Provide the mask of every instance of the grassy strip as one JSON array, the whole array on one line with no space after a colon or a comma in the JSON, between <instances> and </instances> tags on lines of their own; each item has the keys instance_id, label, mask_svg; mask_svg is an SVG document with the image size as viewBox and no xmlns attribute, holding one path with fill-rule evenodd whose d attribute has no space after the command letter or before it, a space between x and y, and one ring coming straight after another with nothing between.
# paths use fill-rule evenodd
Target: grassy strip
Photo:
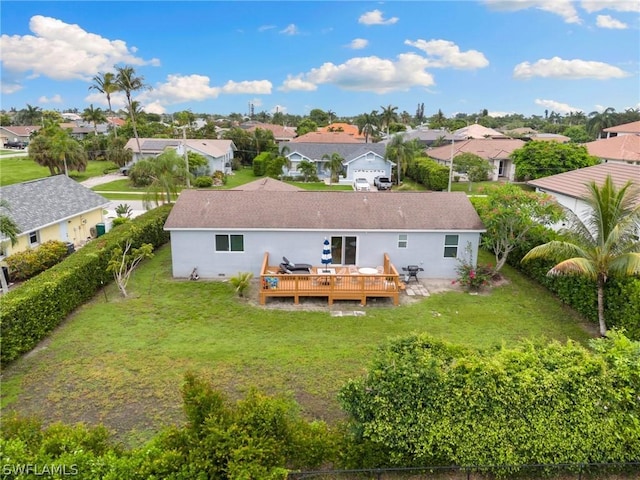
<instances>
[{"instance_id":1,"label":"grassy strip","mask_svg":"<svg viewBox=\"0 0 640 480\"><path fill-rule=\"evenodd\" d=\"M37 179L44 178L50 175L49 168L41 166L27 156L22 157L0 157L0 186L9 185ZM70 171L68 176L80 182L92 177L103 175L106 170L112 170L117 167L112 162L100 161L89 161L85 172Z\"/></svg>"},{"instance_id":2,"label":"grassy strip","mask_svg":"<svg viewBox=\"0 0 640 480\"><path fill-rule=\"evenodd\" d=\"M580 319L541 288L507 267L509 283L477 296L459 292L437 294L408 306L390 307L387 303L359 308L355 302L342 303L343 310L366 310L366 316L330 317L328 310L308 311L304 305L287 310L263 309L253 301L237 299L227 282L207 281L192 282L172 279L170 250L167 245L137 270L130 286L132 297L123 301L112 284L79 310L51 336L41 350L17 361L4 375L2 396L3 408L29 414L47 412L47 420L103 422L133 444L151 436L162 425L183 421L179 391L185 371L196 371L233 397L238 397L254 386L270 393L285 393L296 399L309 417L332 421L342 416L335 394L346 380L363 374L377 346L386 339L422 331L452 342L483 347L513 342L525 337L570 338L583 342L590 336L580 325Z\"/></svg>"}]
</instances>

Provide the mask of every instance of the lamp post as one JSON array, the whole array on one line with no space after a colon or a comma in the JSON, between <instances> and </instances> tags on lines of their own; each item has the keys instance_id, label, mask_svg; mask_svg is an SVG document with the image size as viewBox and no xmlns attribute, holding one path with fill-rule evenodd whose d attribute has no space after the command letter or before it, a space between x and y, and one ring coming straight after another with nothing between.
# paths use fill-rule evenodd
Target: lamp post
<instances>
[{"instance_id":1,"label":"lamp post","mask_svg":"<svg viewBox=\"0 0 640 480\"><path fill-rule=\"evenodd\" d=\"M191 188L189 174L190 176L189 168L188 155L186 147L186 125L181 127L183 131L183 154L186 166L186 182L187 188Z\"/></svg>"},{"instance_id":2,"label":"lamp post","mask_svg":"<svg viewBox=\"0 0 640 480\"><path fill-rule=\"evenodd\" d=\"M452 133L451 143L451 147L450 164L448 182L448 187L447 191L451 193L452 176L453 168L454 148L454 137Z\"/></svg>"}]
</instances>

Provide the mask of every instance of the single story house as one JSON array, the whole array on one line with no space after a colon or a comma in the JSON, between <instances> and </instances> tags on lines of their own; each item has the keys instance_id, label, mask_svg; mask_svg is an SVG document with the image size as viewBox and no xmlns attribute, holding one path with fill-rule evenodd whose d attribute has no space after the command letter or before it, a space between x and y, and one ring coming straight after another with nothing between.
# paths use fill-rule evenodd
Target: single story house
<instances>
[{"instance_id":1,"label":"single story house","mask_svg":"<svg viewBox=\"0 0 640 480\"><path fill-rule=\"evenodd\" d=\"M344 175L340 179L340 183L351 183L357 178L366 178L372 184L375 177L380 176L390 177L395 163L385 157L386 146L378 143L299 143L291 141L281 150L290 163L290 168L285 168L285 175L292 176L299 176L298 167L301 161L305 160L315 164L319 179L330 178L330 172L327 159L322 158L326 155L330 158L335 152L343 158L343 168Z\"/></svg>"},{"instance_id":2,"label":"single story house","mask_svg":"<svg viewBox=\"0 0 640 480\"><path fill-rule=\"evenodd\" d=\"M268 130L273 133L274 139L277 143L288 142L295 138L297 135L295 127L291 127L274 124L263 123L254 121L246 122L240 125L241 128L250 132L255 132L256 129Z\"/></svg>"},{"instance_id":3,"label":"single story house","mask_svg":"<svg viewBox=\"0 0 640 480\"><path fill-rule=\"evenodd\" d=\"M469 245L475 262L481 233L486 230L471 203L463 192L391 192L384 194L343 191L290 191L251 189L247 190L187 190L182 192L163 227L170 232L173 276L187 279L195 267L201 278L228 278L244 271L259 275L265 252L278 263L284 255L293 263L307 263L320 267L325 238L330 241L332 265L370 267L380 266L385 253L401 273L403 266L416 265L424 269L420 276L427 278L457 278L456 268Z\"/></svg>"},{"instance_id":4,"label":"single story house","mask_svg":"<svg viewBox=\"0 0 640 480\"><path fill-rule=\"evenodd\" d=\"M640 121L637 121L610 127L603 129L603 137L608 138L626 135L640 135Z\"/></svg>"},{"instance_id":5,"label":"single story house","mask_svg":"<svg viewBox=\"0 0 640 480\"><path fill-rule=\"evenodd\" d=\"M529 181L528 184L536 188L536 191L547 193L555 197L561 205L575 213L579 218L584 219L590 209L584 199L587 194L586 185L594 181L600 186L609 174L617 188L620 188L630 180L640 189L640 165L635 165L611 162L566 172ZM555 227L559 228L565 225L562 224ZM636 198L637 202L640 203L640 198Z\"/></svg>"},{"instance_id":6,"label":"single story house","mask_svg":"<svg viewBox=\"0 0 640 480\"><path fill-rule=\"evenodd\" d=\"M9 142L22 142L29 143L31 140L31 134L37 131L42 127L38 126L0 126L0 139L2 146Z\"/></svg>"},{"instance_id":7,"label":"single story house","mask_svg":"<svg viewBox=\"0 0 640 480\"><path fill-rule=\"evenodd\" d=\"M291 140L292 143L355 143L360 144L365 143L364 137L357 137L349 133L342 131L315 131L306 133Z\"/></svg>"},{"instance_id":8,"label":"single story house","mask_svg":"<svg viewBox=\"0 0 640 480\"><path fill-rule=\"evenodd\" d=\"M138 148L138 142L135 137L129 140L125 146L133 152L132 164L143 158L154 158L161 154L167 149L175 149L179 155L184 155L184 148L189 152L193 152L202 155L207 159L209 167L209 174L217 171L221 171L228 175L232 171L231 164L234 157L234 153L237 149L232 140L206 139L172 139L150 138L140 138L139 141L140 148Z\"/></svg>"},{"instance_id":9,"label":"single story house","mask_svg":"<svg viewBox=\"0 0 640 480\"><path fill-rule=\"evenodd\" d=\"M64 175L57 175L36 180L0 187L0 198L6 201L8 208L0 207L0 211L16 223L20 231L17 244L13 247L7 238L1 238L4 255L9 255L35 247L49 240L56 240L71 243L77 246L84 244L88 238L93 237L104 224L103 210L109 204L109 200Z\"/></svg>"},{"instance_id":10,"label":"single story house","mask_svg":"<svg viewBox=\"0 0 640 480\"><path fill-rule=\"evenodd\" d=\"M470 139L506 138L506 135L499 131L491 128L485 127L479 124L473 124L461 128L454 131L453 134L459 136Z\"/></svg>"},{"instance_id":11,"label":"single story house","mask_svg":"<svg viewBox=\"0 0 640 480\"><path fill-rule=\"evenodd\" d=\"M394 136L400 135L405 142L416 140L422 147L440 146L445 144L450 145L453 140L453 142L466 140L467 137L449 133L448 131L440 129L431 129L420 128L392 134L387 138L381 141L380 143L386 144L390 143Z\"/></svg>"},{"instance_id":12,"label":"single story house","mask_svg":"<svg viewBox=\"0 0 640 480\"><path fill-rule=\"evenodd\" d=\"M496 181L502 178L513 182L515 174L515 166L511 156L512 152L524 146L525 142L519 139L505 138L485 138L481 139L470 139L460 142L454 142L453 146L449 144L444 146L436 147L426 150L426 154L431 158L444 165L449 165L451 158L463 153L472 153L488 161L493 167L493 173L490 177L491 180Z\"/></svg>"},{"instance_id":13,"label":"single story house","mask_svg":"<svg viewBox=\"0 0 640 480\"><path fill-rule=\"evenodd\" d=\"M640 134L619 134L619 135L586 143L584 144L589 154L597 157L606 162L615 162L640 165Z\"/></svg>"}]
</instances>

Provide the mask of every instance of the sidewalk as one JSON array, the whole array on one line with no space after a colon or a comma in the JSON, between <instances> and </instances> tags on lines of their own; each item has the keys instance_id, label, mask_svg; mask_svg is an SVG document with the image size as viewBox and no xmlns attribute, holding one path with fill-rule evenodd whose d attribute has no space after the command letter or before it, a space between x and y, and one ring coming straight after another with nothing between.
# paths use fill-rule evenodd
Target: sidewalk
<instances>
[{"instance_id":1,"label":"sidewalk","mask_svg":"<svg viewBox=\"0 0 640 480\"><path fill-rule=\"evenodd\" d=\"M120 180L127 177L119 173L114 173L108 174L102 176L92 177L84 181L80 182L80 183L88 188L103 184L109 183L113 181Z\"/></svg>"}]
</instances>

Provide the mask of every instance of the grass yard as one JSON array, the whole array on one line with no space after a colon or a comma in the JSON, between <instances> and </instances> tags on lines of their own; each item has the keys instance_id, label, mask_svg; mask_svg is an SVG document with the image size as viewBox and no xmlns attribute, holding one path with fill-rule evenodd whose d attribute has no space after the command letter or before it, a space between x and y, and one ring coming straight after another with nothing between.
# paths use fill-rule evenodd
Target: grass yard
<instances>
[{"instance_id":1,"label":"grass yard","mask_svg":"<svg viewBox=\"0 0 640 480\"><path fill-rule=\"evenodd\" d=\"M26 156L2 156L0 159L0 186L4 186L45 177L50 176L49 168L41 166ZM103 175L106 170L113 170L117 168L112 162L100 161L89 161L85 172L69 171L69 176L79 182L92 177Z\"/></svg>"},{"instance_id":2,"label":"grass yard","mask_svg":"<svg viewBox=\"0 0 640 480\"><path fill-rule=\"evenodd\" d=\"M345 310L365 310L366 316L331 317L326 303L312 312L305 303L285 310L258 306L256 291L247 299L238 299L227 282L174 280L171 276L170 247L165 246L137 270L130 284L131 298L121 299L112 284L77 311L40 346L5 370L2 393L3 415L11 411L42 416L47 421L104 423L129 445L138 445L152 436L162 425L180 423L183 419L180 389L185 371L198 372L234 399L252 387L295 397L308 417L333 421L343 417L335 395L346 380L363 374L377 346L389 338L422 331L449 341L479 347L510 344L520 339L543 336L563 340L571 338L584 343L591 336L574 313L562 306L543 289L507 268L508 283L476 297L459 291L438 294L397 308L381 301L362 308L355 302L343 302L338 308Z\"/></svg>"}]
</instances>

